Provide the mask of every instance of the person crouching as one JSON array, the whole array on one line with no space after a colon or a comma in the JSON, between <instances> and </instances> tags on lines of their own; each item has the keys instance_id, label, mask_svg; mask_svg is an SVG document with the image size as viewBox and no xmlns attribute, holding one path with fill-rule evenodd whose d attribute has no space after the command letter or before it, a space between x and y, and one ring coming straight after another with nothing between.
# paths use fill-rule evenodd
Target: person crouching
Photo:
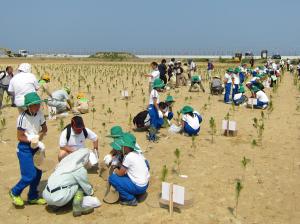
<instances>
[{"instance_id":1,"label":"person crouching","mask_svg":"<svg viewBox=\"0 0 300 224\"><path fill-rule=\"evenodd\" d=\"M199 113L189 106L184 106L181 110L180 112L183 114L182 119L182 131L190 136L196 135L199 133L200 129L200 123L202 122L202 118Z\"/></svg>"},{"instance_id":2,"label":"person crouching","mask_svg":"<svg viewBox=\"0 0 300 224\"><path fill-rule=\"evenodd\" d=\"M70 155L61 160L57 166L55 170L50 176L48 180L47 185L43 192L43 197L47 200L48 205L57 207L61 207L65 205L73 199L73 216L79 216L83 214L88 214L94 211L93 207L87 207L82 205L84 195L92 196L94 192L93 188L89 182L88 179L87 171L85 167L88 166L89 160L89 154L90 154L88 149L82 148L84 149L79 149Z\"/></svg>"},{"instance_id":3,"label":"person crouching","mask_svg":"<svg viewBox=\"0 0 300 224\"><path fill-rule=\"evenodd\" d=\"M150 175L144 156L137 152L136 141L133 135L128 133L127 135L123 135L122 139L117 139L113 144L117 144L124 157L121 167L115 169L113 174L109 178L109 183L119 192L120 198L120 202L122 205L135 206L137 205L137 197L145 193L148 187Z\"/></svg>"}]
</instances>

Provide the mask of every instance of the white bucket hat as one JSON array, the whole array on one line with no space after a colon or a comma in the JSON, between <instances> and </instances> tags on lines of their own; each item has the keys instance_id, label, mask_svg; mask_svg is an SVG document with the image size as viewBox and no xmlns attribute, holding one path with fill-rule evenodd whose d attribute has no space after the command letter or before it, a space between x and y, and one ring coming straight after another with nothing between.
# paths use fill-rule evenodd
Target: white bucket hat
<instances>
[{"instance_id":1,"label":"white bucket hat","mask_svg":"<svg viewBox=\"0 0 300 224\"><path fill-rule=\"evenodd\" d=\"M31 65L28 63L21 63L18 68L18 70L22 72L29 73L31 72Z\"/></svg>"}]
</instances>

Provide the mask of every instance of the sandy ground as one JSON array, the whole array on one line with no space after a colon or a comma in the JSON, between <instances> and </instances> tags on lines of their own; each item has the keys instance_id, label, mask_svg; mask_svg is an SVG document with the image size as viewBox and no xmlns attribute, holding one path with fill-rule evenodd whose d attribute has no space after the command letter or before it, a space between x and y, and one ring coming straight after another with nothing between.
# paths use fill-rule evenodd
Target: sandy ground
<instances>
[{"instance_id":1,"label":"sandy ground","mask_svg":"<svg viewBox=\"0 0 300 224\"><path fill-rule=\"evenodd\" d=\"M23 209L15 209L8 195L8 190L19 180L19 166L16 154L16 124L17 112L15 108L5 107L2 112L7 121L7 127L2 133L5 143L1 143L0 158L0 176L1 180L0 191L1 198L0 207L0 218L3 223L89 223L200 223L216 224L221 223L272 224L299 223L300 217L300 156L299 145L300 113L296 111L296 106L299 101L299 92L293 84L293 77L286 73L278 89L277 93L267 90L268 95L273 94L274 111L268 115L265 110L265 130L263 134L262 146L252 146L251 142L257 135L252 125L254 117L260 118L261 110L253 110L242 107L232 107L221 102L223 96L211 96L207 93L189 93L186 86L169 92L176 100L174 111L178 110L185 104L191 105L203 115L200 135L195 139L196 149L191 148L192 139L182 135L171 135L165 128L160 131L160 142L148 144L145 133L135 133L138 142L142 147L151 165L151 177L148 199L136 207L126 207L119 205L110 205L104 204L92 214L74 219L69 207L56 212L49 211L43 206L27 206ZM142 95L141 88L147 93L147 81L141 78L133 81L135 83L140 82L128 104L120 98L120 84L108 94L106 86L115 82L110 80L98 83L102 88L92 88L92 93L95 97L95 119L92 123L92 112L83 116L87 126L93 129L100 137L100 157L102 158L110 149L109 145L110 139L104 137L108 132L111 126L119 124L126 130L130 130L129 119L130 114L133 116L145 107L148 101L148 94ZM193 207L175 213L171 218L167 210L159 207L158 200L161 185L160 176L163 165L167 165L169 172L166 180L186 187L187 192L193 199ZM47 147L47 155L46 168L42 177L41 188L43 188L57 161L59 130L59 120L48 122L48 133L44 142ZM235 137L226 137L222 135L221 122L227 112L231 113L233 119L237 121L239 134ZM95 189L95 195L102 200L106 184L96 173L92 173L88 176ZM181 152L181 174L188 175L187 179L180 178L176 173L172 172L174 165L174 151L178 147ZM237 218L230 212L230 208L235 208L235 189L236 179L241 179L243 187L240 195ZM214 117L217 125L217 132L213 145L211 141L209 122L210 117ZM57 67L43 62L36 67L48 69L58 76L64 72ZM241 161L244 156L252 161L243 169ZM140 73L133 70L127 69L128 74L133 76ZM72 85L74 94L77 90L71 79L67 82ZM57 76L51 87L56 88L58 84ZM110 119L107 112L109 106L113 112ZM64 121L66 125L71 118L70 114ZM105 74L110 76L114 74L108 70ZM167 93L163 93L160 99L164 99ZM144 65L143 70L148 71L148 66ZM27 189L22 196L26 199ZM73 66L69 61L65 66ZM204 88L209 89L206 82ZM146 103L142 103L145 96Z\"/></svg>"}]
</instances>

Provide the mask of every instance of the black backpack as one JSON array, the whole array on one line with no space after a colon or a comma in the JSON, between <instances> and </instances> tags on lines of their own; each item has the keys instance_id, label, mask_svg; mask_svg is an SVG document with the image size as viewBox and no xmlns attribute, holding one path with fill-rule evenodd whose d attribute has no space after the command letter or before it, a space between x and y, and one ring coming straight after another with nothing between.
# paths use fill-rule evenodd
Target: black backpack
<instances>
[{"instance_id":1,"label":"black backpack","mask_svg":"<svg viewBox=\"0 0 300 224\"><path fill-rule=\"evenodd\" d=\"M137 114L133 119L134 126L135 124L137 128L141 128L145 127L145 120L148 114L148 111L146 110L144 111L143 111Z\"/></svg>"},{"instance_id":2,"label":"black backpack","mask_svg":"<svg viewBox=\"0 0 300 224\"><path fill-rule=\"evenodd\" d=\"M69 124L63 129L67 129L66 137L67 143L69 141L71 133L71 124ZM87 138L88 134L87 130L84 128L83 129L83 133L85 138Z\"/></svg>"},{"instance_id":3,"label":"black backpack","mask_svg":"<svg viewBox=\"0 0 300 224\"><path fill-rule=\"evenodd\" d=\"M4 75L0 78L0 81L6 77L6 71L0 71L0 74L2 74ZM3 74L3 73L4 73L5 74Z\"/></svg>"}]
</instances>

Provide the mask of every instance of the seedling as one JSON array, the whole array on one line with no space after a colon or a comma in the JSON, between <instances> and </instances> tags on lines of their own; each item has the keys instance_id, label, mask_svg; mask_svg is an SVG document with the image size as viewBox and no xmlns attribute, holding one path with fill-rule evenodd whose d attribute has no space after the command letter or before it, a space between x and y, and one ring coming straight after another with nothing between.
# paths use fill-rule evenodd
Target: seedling
<instances>
[{"instance_id":1,"label":"seedling","mask_svg":"<svg viewBox=\"0 0 300 224\"><path fill-rule=\"evenodd\" d=\"M93 128L94 118L94 117L96 110L94 106L91 111L92 111L92 126Z\"/></svg>"},{"instance_id":2,"label":"seedling","mask_svg":"<svg viewBox=\"0 0 300 224\"><path fill-rule=\"evenodd\" d=\"M64 124L64 120L61 118L60 117L58 130L61 131L64 129L65 125Z\"/></svg>"},{"instance_id":3,"label":"seedling","mask_svg":"<svg viewBox=\"0 0 300 224\"><path fill-rule=\"evenodd\" d=\"M87 89L88 93L90 93L91 87L91 85L89 84L87 84Z\"/></svg>"},{"instance_id":4,"label":"seedling","mask_svg":"<svg viewBox=\"0 0 300 224\"><path fill-rule=\"evenodd\" d=\"M166 165L164 165L161 172L161 178L160 178L162 182L165 182L167 178L168 173L168 169Z\"/></svg>"},{"instance_id":5,"label":"seedling","mask_svg":"<svg viewBox=\"0 0 300 224\"><path fill-rule=\"evenodd\" d=\"M251 160L246 158L245 155L241 161L241 163L244 169L246 169L247 164L250 163Z\"/></svg>"},{"instance_id":6,"label":"seedling","mask_svg":"<svg viewBox=\"0 0 300 224\"><path fill-rule=\"evenodd\" d=\"M210 131L212 139L211 137L211 143L214 143L214 136L216 133L216 123L214 118L212 116L209 121L210 127Z\"/></svg>"},{"instance_id":7,"label":"seedling","mask_svg":"<svg viewBox=\"0 0 300 224\"><path fill-rule=\"evenodd\" d=\"M195 154L196 150L196 142L195 144L196 137L194 134L192 137L192 145L191 146Z\"/></svg>"},{"instance_id":8,"label":"seedling","mask_svg":"<svg viewBox=\"0 0 300 224\"><path fill-rule=\"evenodd\" d=\"M132 126L132 117L131 113L130 113L128 121L128 124L131 129Z\"/></svg>"},{"instance_id":9,"label":"seedling","mask_svg":"<svg viewBox=\"0 0 300 224\"><path fill-rule=\"evenodd\" d=\"M235 216L237 217L238 210L238 206L240 194L243 188L243 186L241 182L241 180L237 179L236 182L235 190L236 194L236 203L235 208L236 214Z\"/></svg>"},{"instance_id":10,"label":"seedling","mask_svg":"<svg viewBox=\"0 0 300 224\"><path fill-rule=\"evenodd\" d=\"M0 135L0 140L2 143L6 143L3 141L3 130L5 129L6 125L6 120L3 116L0 120L1 127L0 131L1 137Z\"/></svg>"},{"instance_id":11,"label":"seedling","mask_svg":"<svg viewBox=\"0 0 300 224\"><path fill-rule=\"evenodd\" d=\"M180 160L181 153L179 148L176 148L175 152L174 150L175 159L174 163L177 169L176 170L178 174L180 174L180 170L181 158Z\"/></svg>"},{"instance_id":12,"label":"seedling","mask_svg":"<svg viewBox=\"0 0 300 224\"><path fill-rule=\"evenodd\" d=\"M259 119L259 120L256 118L253 119L254 124L253 122L253 127L256 129L257 133L257 137L258 141L260 144L261 146L262 144L263 135L264 127L264 123L263 119Z\"/></svg>"},{"instance_id":13,"label":"seedling","mask_svg":"<svg viewBox=\"0 0 300 224\"><path fill-rule=\"evenodd\" d=\"M257 142L254 138L251 143L252 147L253 147L257 146Z\"/></svg>"},{"instance_id":14,"label":"seedling","mask_svg":"<svg viewBox=\"0 0 300 224\"><path fill-rule=\"evenodd\" d=\"M273 102L270 98L269 104L267 109L268 117L268 119L270 115L274 109Z\"/></svg>"},{"instance_id":15,"label":"seedling","mask_svg":"<svg viewBox=\"0 0 300 224\"><path fill-rule=\"evenodd\" d=\"M113 112L110 107L109 107L107 111L107 112L109 115L109 122L110 124L111 116Z\"/></svg>"}]
</instances>

